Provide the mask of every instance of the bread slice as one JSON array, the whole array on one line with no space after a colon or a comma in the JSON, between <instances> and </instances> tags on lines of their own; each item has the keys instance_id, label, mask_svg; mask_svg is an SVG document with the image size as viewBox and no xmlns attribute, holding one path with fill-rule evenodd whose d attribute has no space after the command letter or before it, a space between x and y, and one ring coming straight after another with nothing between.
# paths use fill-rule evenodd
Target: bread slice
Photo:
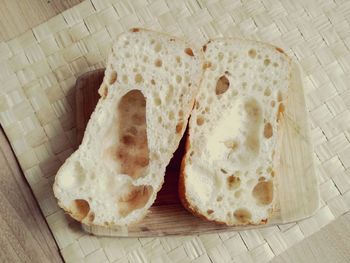
<instances>
[{"instance_id":1,"label":"bread slice","mask_svg":"<svg viewBox=\"0 0 350 263\"><path fill-rule=\"evenodd\" d=\"M154 201L164 179L165 169L177 147L187 125L187 120L192 109L201 73L201 56L184 41L168 35L141 29L133 29L119 36L114 45L108 60L104 79L100 89L101 97L87 125L83 140L78 150L69 157L58 171L53 188L59 204L65 210L75 219L86 224L101 225L128 225L140 220Z\"/></svg>"},{"instance_id":2,"label":"bread slice","mask_svg":"<svg viewBox=\"0 0 350 263\"><path fill-rule=\"evenodd\" d=\"M265 44L246 40L226 39L218 39L208 42L203 48L205 60L204 65L204 73L195 105L190 119L186 153L183 159L180 179L179 192L182 202L189 211L206 219L231 225L259 224L266 223L274 207L274 176L278 176L275 170L278 154L279 120L283 115L287 97L291 67L290 60L281 49Z\"/></svg>"}]
</instances>

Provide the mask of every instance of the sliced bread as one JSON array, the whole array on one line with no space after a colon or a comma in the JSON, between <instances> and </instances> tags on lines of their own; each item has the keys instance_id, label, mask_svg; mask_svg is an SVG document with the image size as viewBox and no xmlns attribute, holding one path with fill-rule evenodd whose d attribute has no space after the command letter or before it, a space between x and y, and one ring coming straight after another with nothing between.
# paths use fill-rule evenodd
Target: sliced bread
<instances>
[{"instance_id":1,"label":"sliced bread","mask_svg":"<svg viewBox=\"0 0 350 263\"><path fill-rule=\"evenodd\" d=\"M201 59L199 53L183 40L160 33L141 29L134 29L120 35L113 46L112 51L108 59L103 82L99 90L101 97L88 123L81 146L65 162L57 173L53 189L59 205L77 220L90 225L127 225L140 221L154 201L164 179L165 169L177 147L187 125L187 120L192 109L201 73Z\"/></svg>"},{"instance_id":2,"label":"sliced bread","mask_svg":"<svg viewBox=\"0 0 350 263\"><path fill-rule=\"evenodd\" d=\"M279 121L283 116L284 108L286 104L291 69L290 60L281 49L265 44L247 40L225 39L217 39L208 42L203 48L204 54L204 74L196 100L195 106L190 119L186 153L183 159L180 179L179 192L182 203L189 211L206 219L230 225L260 224L266 223L274 208L274 177L279 176L275 170L278 159L277 146L280 133Z\"/></svg>"}]
</instances>

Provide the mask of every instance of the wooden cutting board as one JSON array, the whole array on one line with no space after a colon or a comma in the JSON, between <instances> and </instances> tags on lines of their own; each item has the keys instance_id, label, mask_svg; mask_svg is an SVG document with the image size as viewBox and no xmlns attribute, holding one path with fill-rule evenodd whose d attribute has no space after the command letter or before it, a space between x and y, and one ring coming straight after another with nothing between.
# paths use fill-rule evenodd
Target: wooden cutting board
<instances>
[{"instance_id":1,"label":"wooden cutting board","mask_svg":"<svg viewBox=\"0 0 350 263\"><path fill-rule=\"evenodd\" d=\"M128 227L118 227L111 229L98 226L83 226L84 230L95 235L140 237L147 236L177 235L207 233L221 231L243 230L279 224L290 223L311 216L319 208L319 190L313 162L313 154L310 136L301 75L298 67L294 65L287 107L285 112L286 116L281 124L285 126L281 141L281 158L276 180L277 189L274 193L277 197L276 209L272 217L266 225L237 227L230 227L205 221L192 215L183 208L180 202L177 191L180 164L184 149L184 140L182 140L179 147L167 168L165 178L165 182L147 216L138 224ZM80 143L87 123L96 105L99 98L97 91L104 75L104 68L83 74L76 82L77 124L77 133L78 143Z\"/></svg>"}]
</instances>

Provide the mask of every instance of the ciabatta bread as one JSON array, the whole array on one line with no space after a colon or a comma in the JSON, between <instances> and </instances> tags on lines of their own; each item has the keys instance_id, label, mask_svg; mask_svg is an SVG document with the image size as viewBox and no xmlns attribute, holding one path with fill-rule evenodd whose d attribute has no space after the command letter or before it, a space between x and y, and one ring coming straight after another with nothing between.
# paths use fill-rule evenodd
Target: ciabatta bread
<instances>
[{"instance_id":1,"label":"ciabatta bread","mask_svg":"<svg viewBox=\"0 0 350 263\"><path fill-rule=\"evenodd\" d=\"M134 29L119 36L108 59L104 80L99 91L101 97L88 123L82 143L77 151L70 156L58 171L54 185L54 192L60 206L74 218L86 224L103 225L128 225L140 220L154 201L164 179L165 169L178 145L187 124L187 120L192 109L201 73L201 59L198 52L186 42L164 34L140 29Z\"/></svg>"},{"instance_id":2,"label":"ciabatta bread","mask_svg":"<svg viewBox=\"0 0 350 263\"><path fill-rule=\"evenodd\" d=\"M274 177L278 175L275 170L277 158L277 141L280 134L279 119L283 117L283 113L286 103L291 68L290 60L282 50L266 44L246 40L224 39L210 41L203 48L205 60L204 65L204 74L194 108L190 120L186 154L183 159L179 190L181 200L185 207L195 214L210 220L231 225L258 224L265 223L270 216L273 209L274 199Z\"/></svg>"}]
</instances>

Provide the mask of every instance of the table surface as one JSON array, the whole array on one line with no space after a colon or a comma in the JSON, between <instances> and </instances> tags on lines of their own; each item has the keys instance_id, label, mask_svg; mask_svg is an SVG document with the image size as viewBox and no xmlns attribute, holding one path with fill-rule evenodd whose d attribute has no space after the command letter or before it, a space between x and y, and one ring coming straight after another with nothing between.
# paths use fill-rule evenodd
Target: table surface
<instances>
[{"instance_id":1,"label":"table surface","mask_svg":"<svg viewBox=\"0 0 350 263\"><path fill-rule=\"evenodd\" d=\"M0 202L1 206L0 219L0 262L25 262L29 260L33 262L62 262L56 245L21 171L2 129L0 129ZM322 229L273 259L273 262L349 262L350 258L350 211ZM8 40L43 22L80 2L82 0L0 0L0 42Z\"/></svg>"}]
</instances>

